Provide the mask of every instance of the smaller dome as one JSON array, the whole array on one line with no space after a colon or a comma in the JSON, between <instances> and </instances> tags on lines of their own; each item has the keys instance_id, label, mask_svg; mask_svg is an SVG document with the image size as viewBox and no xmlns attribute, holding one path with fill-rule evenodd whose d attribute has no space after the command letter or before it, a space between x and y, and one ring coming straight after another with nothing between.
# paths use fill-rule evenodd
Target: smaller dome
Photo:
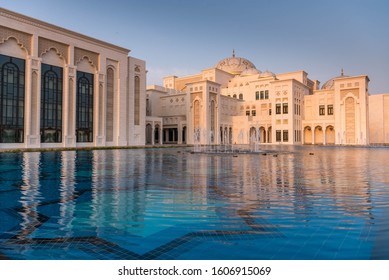
<instances>
[{"instance_id":1,"label":"smaller dome","mask_svg":"<svg viewBox=\"0 0 389 280\"><path fill-rule=\"evenodd\" d=\"M275 79L276 75L272 72L267 70L263 72L260 74L261 79L262 78L269 77L274 77Z\"/></svg>"},{"instance_id":2,"label":"smaller dome","mask_svg":"<svg viewBox=\"0 0 389 280\"><path fill-rule=\"evenodd\" d=\"M337 79L348 77L350 76L344 75L343 70L342 68L341 72L341 75L336 77L332 78L324 83L321 89L323 90L327 90L334 89L334 81Z\"/></svg>"},{"instance_id":3,"label":"smaller dome","mask_svg":"<svg viewBox=\"0 0 389 280\"><path fill-rule=\"evenodd\" d=\"M244 76L248 76L261 74L261 71L257 70L259 69L252 68L248 68L246 69L239 75Z\"/></svg>"}]
</instances>

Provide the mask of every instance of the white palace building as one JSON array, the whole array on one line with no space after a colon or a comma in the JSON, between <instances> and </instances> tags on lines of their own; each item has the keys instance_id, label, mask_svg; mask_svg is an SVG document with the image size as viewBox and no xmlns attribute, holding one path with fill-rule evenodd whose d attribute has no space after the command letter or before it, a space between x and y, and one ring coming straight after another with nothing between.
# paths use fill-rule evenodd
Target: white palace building
<instances>
[{"instance_id":1,"label":"white palace building","mask_svg":"<svg viewBox=\"0 0 389 280\"><path fill-rule=\"evenodd\" d=\"M244 58L236 57L234 51L231 57L221 60L214 67L206 69L195 75L183 77L170 76L163 79L163 86L151 86L147 87L146 112L146 144L166 143L213 144L248 144L253 142L279 144L326 144L354 145L389 144L389 94L369 95L368 90L369 79L366 75L354 76L345 76L342 70L340 75L329 80L320 87L319 81L309 79L307 72L303 71L276 74L269 71L262 71L256 68L253 63Z\"/></svg>"},{"instance_id":2,"label":"white palace building","mask_svg":"<svg viewBox=\"0 0 389 280\"><path fill-rule=\"evenodd\" d=\"M146 77L145 62L128 56L129 50L28 17L0 8L0 148L94 147L105 146L129 146L145 144L145 99Z\"/></svg>"},{"instance_id":3,"label":"white palace building","mask_svg":"<svg viewBox=\"0 0 389 280\"><path fill-rule=\"evenodd\" d=\"M109 147L173 144L249 144L254 142L274 144L368 145L389 143L389 94L369 95L368 88L369 79L366 75L348 76L343 73L320 86L319 81L309 79L307 72L274 73L257 69L250 60L233 55L194 75L182 77L171 76L165 77L162 86L146 86L146 66L144 61L128 56L130 50L0 8L0 149L39 148Z\"/></svg>"}]
</instances>

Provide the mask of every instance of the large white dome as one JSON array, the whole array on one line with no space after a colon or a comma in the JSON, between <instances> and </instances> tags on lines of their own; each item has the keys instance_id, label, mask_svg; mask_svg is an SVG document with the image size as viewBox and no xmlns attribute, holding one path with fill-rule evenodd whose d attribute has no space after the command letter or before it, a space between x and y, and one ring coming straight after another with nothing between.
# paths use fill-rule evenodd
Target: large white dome
<instances>
[{"instance_id":1,"label":"large white dome","mask_svg":"<svg viewBox=\"0 0 389 280\"><path fill-rule=\"evenodd\" d=\"M226 58L222 60L217 63L216 68L235 75L239 75L244 71L247 69L256 69L255 65L251 62L245 58L235 57L235 54L233 50L233 54L232 57Z\"/></svg>"}]
</instances>

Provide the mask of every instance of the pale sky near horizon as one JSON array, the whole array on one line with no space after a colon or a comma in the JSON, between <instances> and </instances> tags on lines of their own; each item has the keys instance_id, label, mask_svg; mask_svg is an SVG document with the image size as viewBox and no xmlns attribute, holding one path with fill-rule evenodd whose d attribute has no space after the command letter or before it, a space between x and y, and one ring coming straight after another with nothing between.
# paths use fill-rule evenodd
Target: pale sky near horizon
<instances>
[{"instance_id":1,"label":"pale sky near horizon","mask_svg":"<svg viewBox=\"0 0 389 280\"><path fill-rule=\"evenodd\" d=\"M276 73L305 70L312 80L318 79L323 85L326 80L339 75L343 67L345 75L368 75L370 79L369 93L389 93L389 1L381 0L365 0L343 1L337 0L319 1L297 0L293 1L281 0L198 0L194 1L176 0L144 0L140 1L124 0L101 1L101 0L68 1L30 0L0 0L1 7L130 49L130 55L146 61L148 71L148 84L162 84L162 77L169 75L181 76L195 74L204 69L214 66L219 60L232 55L232 48L236 50L236 55L251 60L260 71L269 70Z\"/></svg>"}]
</instances>

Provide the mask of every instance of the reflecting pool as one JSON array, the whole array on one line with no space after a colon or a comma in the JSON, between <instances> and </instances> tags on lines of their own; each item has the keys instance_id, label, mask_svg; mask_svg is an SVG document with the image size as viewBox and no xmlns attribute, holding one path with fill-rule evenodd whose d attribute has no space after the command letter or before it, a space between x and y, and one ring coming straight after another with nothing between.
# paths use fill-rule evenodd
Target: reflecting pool
<instances>
[{"instance_id":1,"label":"reflecting pool","mask_svg":"<svg viewBox=\"0 0 389 280\"><path fill-rule=\"evenodd\" d=\"M0 259L238 259L389 259L389 148L377 148L296 146L263 146L267 151L257 154L192 154L190 148L109 150L17 153L0 153Z\"/></svg>"}]
</instances>

